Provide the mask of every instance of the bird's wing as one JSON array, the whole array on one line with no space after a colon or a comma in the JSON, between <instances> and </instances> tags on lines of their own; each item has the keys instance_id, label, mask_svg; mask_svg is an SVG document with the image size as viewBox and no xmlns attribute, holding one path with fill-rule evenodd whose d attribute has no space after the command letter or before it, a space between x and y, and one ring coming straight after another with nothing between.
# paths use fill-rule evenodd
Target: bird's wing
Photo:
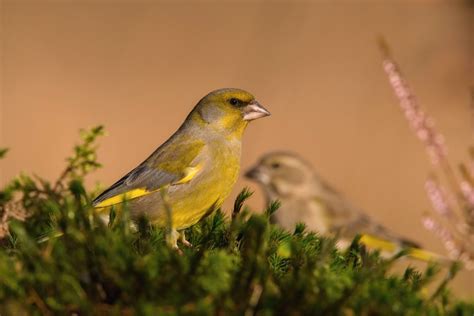
<instances>
[{"instance_id":1,"label":"bird's wing","mask_svg":"<svg viewBox=\"0 0 474 316\"><path fill-rule=\"evenodd\" d=\"M348 222L353 220L359 217L360 213L343 195L336 190L330 185L321 179L318 179L319 189L315 192L314 196L314 200L319 204L325 207L327 214L331 221L335 225L341 222Z\"/></svg>"},{"instance_id":2,"label":"bird's wing","mask_svg":"<svg viewBox=\"0 0 474 316\"><path fill-rule=\"evenodd\" d=\"M202 151L205 145L201 140L184 140L165 143L161 146L145 161L126 175L97 197L92 203L94 207L101 208L110 206L155 192L168 185L177 185L186 183L192 180L199 172L203 166L197 162L197 158Z\"/></svg>"},{"instance_id":3,"label":"bird's wing","mask_svg":"<svg viewBox=\"0 0 474 316\"><path fill-rule=\"evenodd\" d=\"M322 183L322 192L318 195L317 199L319 203L326 205L327 211L332 218L332 232L343 238L353 239L356 235L361 235L360 242L369 247L389 252L394 252L405 248L408 257L424 261L435 261L443 264L452 262L443 256L421 248L419 244L410 240L405 239L378 223L359 209L355 207L342 195L326 183Z\"/></svg>"},{"instance_id":4,"label":"bird's wing","mask_svg":"<svg viewBox=\"0 0 474 316\"><path fill-rule=\"evenodd\" d=\"M394 242L401 246L418 248L420 246L417 243L403 238L375 221L361 210L348 201L345 197L326 183L322 183L322 189L317 198L321 204L325 205L329 216L333 232L337 234L341 237L353 238L356 234L369 234L372 236L377 238Z\"/></svg>"}]
</instances>

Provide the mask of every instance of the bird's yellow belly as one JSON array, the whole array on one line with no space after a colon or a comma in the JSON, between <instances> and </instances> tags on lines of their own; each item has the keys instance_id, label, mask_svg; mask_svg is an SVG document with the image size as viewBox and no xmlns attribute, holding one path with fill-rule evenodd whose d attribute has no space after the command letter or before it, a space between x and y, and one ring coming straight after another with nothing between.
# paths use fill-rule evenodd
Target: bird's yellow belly
<instances>
[{"instance_id":1,"label":"bird's yellow belly","mask_svg":"<svg viewBox=\"0 0 474 316\"><path fill-rule=\"evenodd\" d=\"M173 228L178 230L186 228L193 225L205 216L219 208L230 193L238 177L240 164L240 156L228 155L220 165L214 164L207 172L200 175L185 184L175 186L170 188L167 198L171 213L172 224ZM152 221L156 224L162 226L166 225L169 220L164 204L161 205L160 209L152 213Z\"/></svg>"}]
</instances>

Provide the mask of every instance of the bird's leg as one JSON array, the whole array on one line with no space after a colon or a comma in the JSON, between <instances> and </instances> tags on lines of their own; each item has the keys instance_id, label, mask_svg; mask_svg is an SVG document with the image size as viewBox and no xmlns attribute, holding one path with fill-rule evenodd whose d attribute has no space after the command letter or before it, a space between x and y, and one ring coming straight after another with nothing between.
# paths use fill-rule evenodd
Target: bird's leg
<instances>
[{"instance_id":1,"label":"bird's leg","mask_svg":"<svg viewBox=\"0 0 474 316\"><path fill-rule=\"evenodd\" d=\"M171 248L179 250L179 248L177 244L178 238L180 237L180 233L176 230L175 229L171 229L167 234L166 239L168 244Z\"/></svg>"},{"instance_id":2,"label":"bird's leg","mask_svg":"<svg viewBox=\"0 0 474 316\"><path fill-rule=\"evenodd\" d=\"M192 247L192 244L188 241L186 239L185 235L185 231L183 230L179 232L179 240L184 246L188 247Z\"/></svg>"},{"instance_id":3,"label":"bird's leg","mask_svg":"<svg viewBox=\"0 0 474 316\"><path fill-rule=\"evenodd\" d=\"M167 242L172 248L178 250L178 252L181 252L177 244L178 238L180 238L180 234L174 227L173 229L172 214L172 209L170 203L168 202L167 195L167 187L161 187L160 192L163 202L167 217L167 232L166 236Z\"/></svg>"}]
</instances>

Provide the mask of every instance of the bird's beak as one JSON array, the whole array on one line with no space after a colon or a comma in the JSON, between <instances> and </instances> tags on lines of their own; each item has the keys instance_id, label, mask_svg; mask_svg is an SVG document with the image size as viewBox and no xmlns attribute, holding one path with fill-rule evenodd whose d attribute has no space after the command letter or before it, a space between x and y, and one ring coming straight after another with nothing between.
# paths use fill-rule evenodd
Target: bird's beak
<instances>
[{"instance_id":1,"label":"bird's beak","mask_svg":"<svg viewBox=\"0 0 474 316\"><path fill-rule=\"evenodd\" d=\"M257 182L264 183L264 184L269 182L269 179L267 175L261 172L260 168L257 166L255 166L247 171L244 176L249 179Z\"/></svg>"},{"instance_id":2,"label":"bird's beak","mask_svg":"<svg viewBox=\"0 0 474 316\"><path fill-rule=\"evenodd\" d=\"M247 172L243 175L247 178L250 179L256 179L257 177L257 175L258 171L256 167L252 168L246 171Z\"/></svg>"},{"instance_id":3,"label":"bird's beak","mask_svg":"<svg viewBox=\"0 0 474 316\"><path fill-rule=\"evenodd\" d=\"M261 104L254 100L248 104L243 108L243 120L248 121L254 120L262 117L269 116L270 112L264 108Z\"/></svg>"}]
</instances>

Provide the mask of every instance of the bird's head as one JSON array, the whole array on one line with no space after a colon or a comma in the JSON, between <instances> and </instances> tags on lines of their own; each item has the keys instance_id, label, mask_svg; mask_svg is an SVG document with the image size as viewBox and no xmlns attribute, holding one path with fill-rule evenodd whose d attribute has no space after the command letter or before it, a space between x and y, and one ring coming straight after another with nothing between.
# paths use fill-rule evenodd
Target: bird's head
<instances>
[{"instance_id":1,"label":"bird's head","mask_svg":"<svg viewBox=\"0 0 474 316\"><path fill-rule=\"evenodd\" d=\"M310 193L314 173L310 165L297 155L292 153L280 152L272 152L262 157L257 164L248 170L244 176L260 184L268 196L271 200L284 198L290 196L302 196Z\"/></svg>"},{"instance_id":2,"label":"bird's head","mask_svg":"<svg viewBox=\"0 0 474 316\"><path fill-rule=\"evenodd\" d=\"M212 128L220 132L227 133L231 135L240 136L247 125L249 121L270 115L270 112L257 102L252 94L240 89L230 88L226 88L213 91L200 100L192 112L188 119L198 123Z\"/></svg>"}]
</instances>

